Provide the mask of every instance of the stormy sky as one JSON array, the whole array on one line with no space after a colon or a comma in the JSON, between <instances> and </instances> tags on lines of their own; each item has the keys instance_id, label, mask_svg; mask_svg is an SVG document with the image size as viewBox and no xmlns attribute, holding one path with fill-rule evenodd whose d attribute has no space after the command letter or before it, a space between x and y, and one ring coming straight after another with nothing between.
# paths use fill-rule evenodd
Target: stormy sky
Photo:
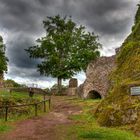
<instances>
[{"instance_id":1,"label":"stormy sky","mask_svg":"<svg viewBox=\"0 0 140 140\"><path fill-rule=\"evenodd\" d=\"M9 59L8 72L5 76L5 78L11 78L18 82L23 83L30 84L35 83L42 87L48 87L53 85L57 80L50 77L39 76L41 75L36 71L36 66L39 62L39 60L30 59L24 50L25 49L35 44L35 40L43 36L45 32L42 22L47 16L52 16L60 14L62 16L72 16L73 20L79 25L80 24L86 26L87 30L93 32L98 35L103 46L101 53L105 56L109 56L114 54L116 48L120 46L123 41L130 32L133 24L134 18L139 0L0 0L0 35L2 35L7 48L6 54ZM85 77L84 73L80 73L76 76L79 80L79 84L84 81Z\"/></svg>"}]
</instances>

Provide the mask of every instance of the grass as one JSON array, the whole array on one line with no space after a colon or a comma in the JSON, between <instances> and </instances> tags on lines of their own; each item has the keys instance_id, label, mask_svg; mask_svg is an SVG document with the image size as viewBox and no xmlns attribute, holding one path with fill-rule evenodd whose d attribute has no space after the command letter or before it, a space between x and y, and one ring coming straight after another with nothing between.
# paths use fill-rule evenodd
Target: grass
<instances>
[{"instance_id":1,"label":"grass","mask_svg":"<svg viewBox=\"0 0 140 140\"><path fill-rule=\"evenodd\" d=\"M131 133L132 132L127 132L122 130L118 130L115 128L103 128L95 126L96 127L88 131L84 130L79 133L79 137L86 139L90 139L93 138L97 140L139 140L139 138L138 138Z\"/></svg>"},{"instance_id":2,"label":"grass","mask_svg":"<svg viewBox=\"0 0 140 140\"><path fill-rule=\"evenodd\" d=\"M6 132L11 130L12 128L13 127L7 124L3 123L4 124L0 124L0 132Z\"/></svg>"},{"instance_id":3,"label":"grass","mask_svg":"<svg viewBox=\"0 0 140 140\"><path fill-rule=\"evenodd\" d=\"M8 122L5 122L4 117L5 115L3 114L2 116L2 112L5 113L5 109L1 110L0 125L0 133L6 132L12 129L13 129L13 125L10 125L14 123L12 122L15 122L31 118L32 117L34 117L35 113L34 109L35 110L34 106L30 106L28 107L17 107L9 109L8 116ZM2 102L4 103L8 101L8 102L13 104L13 103L18 105L23 104L27 104L35 102L38 102L43 100L43 96L41 95L33 94L35 95L31 98L28 93L24 92L13 92L11 93L7 91L2 90L4 91L0 91L0 100L2 104ZM38 116L44 114L43 111L43 104L41 104L38 111ZM48 113L49 107L48 109L48 105L46 102L46 109Z\"/></svg>"},{"instance_id":4,"label":"grass","mask_svg":"<svg viewBox=\"0 0 140 140\"><path fill-rule=\"evenodd\" d=\"M112 128L102 127L98 124L96 119L93 114L94 111L100 102L100 100L84 100L72 98L60 97L59 101L63 101L63 100L69 104L73 104L82 108L82 112L80 114L76 115L71 115L70 114L69 119L71 119L73 123L72 124L64 125L60 125L56 126L56 129L54 129L56 135L58 135L58 139L65 140L140 140L140 138L136 137L131 131L122 130L122 128ZM6 132L14 128L9 124L18 120L30 118L26 115L23 115L22 118L16 117L12 120L11 118L8 122L1 121L0 119L0 132ZM56 99L58 98L57 96Z\"/></svg>"},{"instance_id":5,"label":"grass","mask_svg":"<svg viewBox=\"0 0 140 140\"><path fill-rule=\"evenodd\" d=\"M11 93L5 90L1 90L3 91L0 91L0 97L5 98L11 98L12 97L17 100L22 99L29 99L30 97L29 98L29 93L25 92L13 92ZM42 99L44 98L40 95L34 94L35 95L31 98L34 99Z\"/></svg>"},{"instance_id":6,"label":"grass","mask_svg":"<svg viewBox=\"0 0 140 140\"><path fill-rule=\"evenodd\" d=\"M136 137L131 131L122 130L118 128L112 128L102 127L97 123L96 119L93 115L94 110L100 102L99 100L82 100L76 99L78 100L72 100L69 102L73 102L71 103L81 106L83 109L82 113L78 115L72 115L68 118L74 121L74 124L67 126L67 129L66 126L58 126L59 131L62 138L62 140L64 139L71 140L91 140L140 140L140 138ZM64 131L62 134L59 130Z\"/></svg>"}]
</instances>

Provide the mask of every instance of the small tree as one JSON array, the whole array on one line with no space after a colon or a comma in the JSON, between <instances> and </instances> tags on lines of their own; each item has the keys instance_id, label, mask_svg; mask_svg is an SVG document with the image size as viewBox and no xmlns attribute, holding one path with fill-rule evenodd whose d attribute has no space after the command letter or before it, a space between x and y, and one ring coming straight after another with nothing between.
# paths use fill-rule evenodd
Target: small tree
<instances>
[{"instance_id":1,"label":"small tree","mask_svg":"<svg viewBox=\"0 0 140 140\"><path fill-rule=\"evenodd\" d=\"M30 55L31 58L40 58L42 59L42 63L38 65L38 69L40 73L48 76L57 77L59 90L60 90L62 82L62 79L67 79L72 77L73 75L82 70L85 70L88 64L91 60L95 59L100 56L100 54L98 50L101 45L98 42L98 37L93 34L95 33L86 32L84 26L79 26L79 27L73 22L71 18L66 18L68 17L61 18L58 14L58 16L51 17L47 17L47 18L44 22L43 20L44 27L46 31L46 36L41 38L37 40L38 45L30 47L26 50Z\"/></svg>"},{"instance_id":2,"label":"small tree","mask_svg":"<svg viewBox=\"0 0 140 140\"><path fill-rule=\"evenodd\" d=\"M0 77L3 77L3 72L7 72L7 62L8 60L6 56L5 55L5 45L3 43L3 39L0 35Z\"/></svg>"}]
</instances>

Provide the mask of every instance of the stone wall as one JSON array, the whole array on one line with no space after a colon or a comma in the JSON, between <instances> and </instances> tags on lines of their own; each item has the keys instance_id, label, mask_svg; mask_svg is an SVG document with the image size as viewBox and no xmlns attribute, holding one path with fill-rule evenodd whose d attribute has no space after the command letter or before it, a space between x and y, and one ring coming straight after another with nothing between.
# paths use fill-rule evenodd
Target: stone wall
<instances>
[{"instance_id":1,"label":"stone wall","mask_svg":"<svg viewBox=\"0 0 140 140\"><path fill-rule=\"evenodd\" d=\"M75 78L71 78L69 81L69 88L73 88L78 87L78 80Z\"/></svg>"},{"instance_id":2,"label":"stone wall","mask_svg":"<svg viewBox=\"0 0 140 140\"><path fill-rule=\"evenodd\" d=\"M92 94L96 93L96 96L98 93L100 97L103 98L107 95L111 82L110 84L109 76L111 72L115 67L115 56L110 56L112 57L101 57L95 61L92 61L88 66L86 72L86 77L87 77L84 83L80 86L79 87L78 91L78 95L83 98L89 98L87 97L92 96L88 94Z\"/></svg>"},{"instance_id":3,"label":"stone wall","mask_svg":"<svg viewBox=\"0 0 140 140\"><path fill-rule=\"evenodd\" d=\"M73 88L68 88L67 93L68 96L73 96L77 95L77 87Z\"/></svg>"}]
</instances>

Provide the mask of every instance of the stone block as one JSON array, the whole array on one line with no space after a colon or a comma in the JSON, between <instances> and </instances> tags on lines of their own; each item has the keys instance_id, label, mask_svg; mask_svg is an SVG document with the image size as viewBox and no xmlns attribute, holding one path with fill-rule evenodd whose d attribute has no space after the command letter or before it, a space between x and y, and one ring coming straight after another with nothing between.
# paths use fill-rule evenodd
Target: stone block
<instances>
[{"instance_id":1,"label":"stone block","mask_svg":"<svg viewBox=\"0 0 140 140\"><path fill-rule=\"evenodd\" d=\"M72 88L78 87L78 80L75 78L71 78L73 79L70 79L69 83L69 87Z\"/></svg>"},{"instance_id":2,"label":"stone block","mask_svg":"<svg viewBox=\"0 0 140 140\"><path fill-rule=\"evenodd\" d=\"M68 96L76 96L77 94L77 88L68 88L68 92L67 90Z\"/></svg>"}]
</instances>

